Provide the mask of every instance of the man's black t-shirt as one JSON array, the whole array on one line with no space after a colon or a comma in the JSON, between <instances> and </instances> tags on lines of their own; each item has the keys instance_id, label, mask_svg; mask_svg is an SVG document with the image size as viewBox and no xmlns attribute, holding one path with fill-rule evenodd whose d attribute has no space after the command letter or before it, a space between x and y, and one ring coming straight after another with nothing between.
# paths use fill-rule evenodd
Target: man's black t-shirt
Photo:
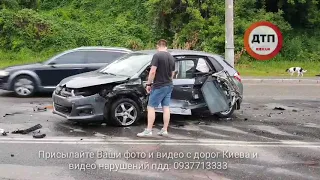
<instances>
[{"instance_id":1,"label":"man's black t-shirt","mask_svg":"<svg viewBox=\"0 0 320 180\"><path fill-rule=\"evenodd\" d=\"M175 69L175 59L169 52L161 51L154 54L151 64L152 66L156 66L157 68L156 73L153 84L153 88L160 88L164 86L171 85L172 85L172 73Z\"/></svg>"}]
</instances>

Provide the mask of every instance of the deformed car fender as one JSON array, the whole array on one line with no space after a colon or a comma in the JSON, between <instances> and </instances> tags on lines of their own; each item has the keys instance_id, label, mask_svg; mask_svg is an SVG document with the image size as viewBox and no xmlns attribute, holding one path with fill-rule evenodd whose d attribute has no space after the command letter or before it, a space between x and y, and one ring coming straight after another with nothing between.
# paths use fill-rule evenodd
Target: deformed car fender
<instances>
[{"instance_id":1,"label":"deformed car fender","mask_svg":"<svg viewBox=\"0 0 320 180\"><path fill-rule=\"evenodd\" d=\"M140 84L130 84L132 85L124 84L120 84L115 86L114 86L112 90L110 91L102 91L100 95L106 99L106 102L104 108L104 115L105 119L108 119L110 115L110 108L112 103L117 100L123 98L129 98L135 101L138 105L140 109L140 113L142 113L146 112L147 99L147 95L143 92L145 91L142 85Z\"/></svg>"}]
</instances>

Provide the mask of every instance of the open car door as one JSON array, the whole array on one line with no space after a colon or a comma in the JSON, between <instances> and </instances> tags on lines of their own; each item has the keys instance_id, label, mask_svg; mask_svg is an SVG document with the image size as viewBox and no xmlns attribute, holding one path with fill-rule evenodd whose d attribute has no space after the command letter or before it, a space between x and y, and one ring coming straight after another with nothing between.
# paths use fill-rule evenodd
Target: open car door
<instances>
[{"instance_id":1,"label":"open car door","mask_svg":"<svg viewBox=\"0 0 320 180\"><path fill-rule=\"evenodd\" d=\"M211 114L215 114L215 113L227 111L229 108L229 101L226 96L226 94L220 85L218 81L211 76L209 76L201 88L202 94L207 105L211 113Z\"/></svg>"}]
</instances>

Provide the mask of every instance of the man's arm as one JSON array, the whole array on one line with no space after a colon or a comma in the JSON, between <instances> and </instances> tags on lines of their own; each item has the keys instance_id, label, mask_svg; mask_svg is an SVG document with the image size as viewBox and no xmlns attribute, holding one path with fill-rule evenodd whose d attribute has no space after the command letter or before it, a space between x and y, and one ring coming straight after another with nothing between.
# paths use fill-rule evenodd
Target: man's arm
<instances>
[{"instance_id":1,"label":"man's arm","mask_svg":"<svg viewBox=\"0 0 320 180\"><path fill-rule=\"evenodd\" d=\"M176 72L177 71L172 71L172 74L171 79L174 79Z\"/></svg>"},{"instance_id":2,"label":"man's arm","mask_svg":"<svg viewBox=\"0 0 320 180\"><path fill-rule=\"evenodd\" d=\"M157 68L157 66L153 66L152 64L149 74L147 84L151 84L153 81L154 80Z\"/></svg>"},{"instance_id":3,"label":"man's arm","mask_svg":"<svg viewBox=\"0 0 320 180\"><path fill-rule=\"evenodd\" d=\"M171 68L172 74L171 79L175 79L174 78L177 72L175 64L175 59L172 55L171 57L172 63Z\"/></svg>"},{"instance_id":4,"label":"man's arm","mask_svg":"<svg viewBox=\"0 0 320 180\"><path fill-rule=\"evenodd\" d=\"M158 57L155 55L154 55L152 60L151 63L151 68L149 72L148 81L147 79L147 84L151 84L153 81L155 77L158 64Z\"/></svg>"}]
</instances>

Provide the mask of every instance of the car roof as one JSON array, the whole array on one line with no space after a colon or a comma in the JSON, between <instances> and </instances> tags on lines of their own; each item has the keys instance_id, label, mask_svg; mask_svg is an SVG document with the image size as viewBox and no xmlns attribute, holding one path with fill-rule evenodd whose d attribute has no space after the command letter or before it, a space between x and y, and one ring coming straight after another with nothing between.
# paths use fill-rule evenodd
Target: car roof
<instances>
[{"instance_id":1,"label":"car roof","mask_svg":"<svg viewBox=\"0 0 320 180\"><path fill-rule=\"evenodd\" d=\"M224 57L218 54L204 52L204 51L185 50L181 49L169 49L167 50L171 55L175 56L184 55L195 55L206 56L211 57L220 63L220 65L222 65L224 69L228 71L231 74L233 74L237 72L234 68L225 61ZM134 51L134 53L139 53L151 55L153 55L158 51L155 49L152 49L148 50Z\"/></svg>"},{"instance_id":2,"label":"car roof","mask_svg":"<svg viewBox=\"0 0 320 180\"><path fill-rule=\"evenodd\" d=\"M213 54L201 51L188 50L178 49L168 49L167 51L171 53L169 54L176 55L198 55L209 56L213 57L218 54ZM154 54L158 51L154 49L149 49L151 50L147 50L135 51L135 52L147 54L153 55Z\"/></svg>"},{"instance_id":3,"label":"car roof","mask_svg":"<svg viewBox=\"0 0 320 180\"><path fill-rule=\"evenodd\" d=\"M83 47L79 47L71 50L115 50L120 51L133 52L133 51L127 48L120 47L116 47L100 46L81 46Z\"/></svg>"}]
</instances>

